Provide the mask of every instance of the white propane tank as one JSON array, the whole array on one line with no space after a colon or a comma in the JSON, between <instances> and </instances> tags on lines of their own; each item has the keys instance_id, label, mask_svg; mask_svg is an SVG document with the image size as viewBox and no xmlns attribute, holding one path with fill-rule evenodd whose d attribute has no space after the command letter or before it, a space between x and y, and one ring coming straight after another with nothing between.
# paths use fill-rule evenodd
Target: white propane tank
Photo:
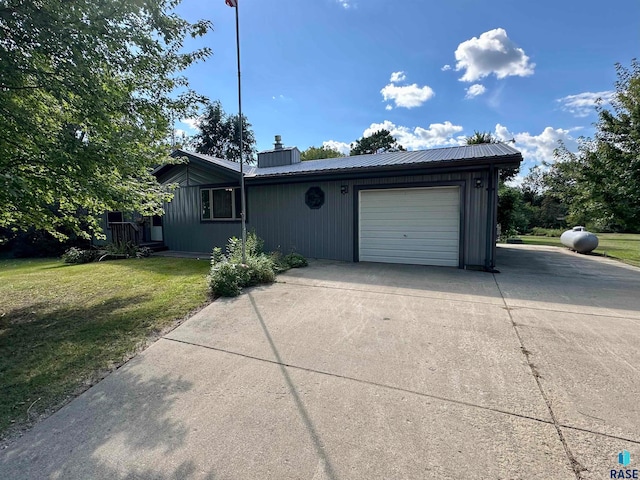
<instances>
[{"instance_id":1,"label":"white propane tank","mask_svg":"<svg viewBox=\"0 0 640 480\"><path fill-rule=\"evenodd\" d=\"M588 253L597 248L599 243L598 239L596 235L587 231L584 226L576 226L569 230L564 232L560 238L563 245L580 253Z\"/></svg>"}]
</instances>

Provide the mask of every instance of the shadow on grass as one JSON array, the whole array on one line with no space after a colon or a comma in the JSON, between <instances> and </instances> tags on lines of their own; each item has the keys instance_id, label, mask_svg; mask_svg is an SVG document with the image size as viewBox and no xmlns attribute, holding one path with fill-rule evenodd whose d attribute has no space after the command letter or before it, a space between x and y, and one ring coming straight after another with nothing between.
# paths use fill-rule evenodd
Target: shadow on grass
<instances>
[{"instance_id":1,"label":"shadow on grass","mask_svg":"<svg viewBox=\"0 0 640 480\"><path fill-rule=\"evenodd\" d=\"M44 301L4 311L0 321L0 435L10 425L27 424L35 418L98 380L104 373L120 363L137 350L145 340L152 326L146 307L132 313L130 306L149 301L149 296L132 296L126 295L106 300L96 305L73 307L52 304Z\"/></svg>"}]
</instances>

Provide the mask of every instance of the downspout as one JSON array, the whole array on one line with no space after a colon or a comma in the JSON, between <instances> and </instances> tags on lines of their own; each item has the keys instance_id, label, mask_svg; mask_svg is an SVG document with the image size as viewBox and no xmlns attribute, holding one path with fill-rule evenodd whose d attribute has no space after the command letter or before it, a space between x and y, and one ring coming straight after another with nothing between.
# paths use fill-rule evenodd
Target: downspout
<instances>
[{"instance_id":1,"label":"downspout","mask_svg":"<svg viewBox=\"0 0 640 480\"><path fill-rule=\"evenodd\" d=\"M495 194L496 188L494 184L495 170L495 165L492 163L489 168L488 182L487 187L487 209L486 240L485 263L484 267L485 271L493 273L499 273L495 268L495 258L494 260L493 255L495 240L495 231L494 224L496 204L495 203Z\"/></svg>"}]
</instances>

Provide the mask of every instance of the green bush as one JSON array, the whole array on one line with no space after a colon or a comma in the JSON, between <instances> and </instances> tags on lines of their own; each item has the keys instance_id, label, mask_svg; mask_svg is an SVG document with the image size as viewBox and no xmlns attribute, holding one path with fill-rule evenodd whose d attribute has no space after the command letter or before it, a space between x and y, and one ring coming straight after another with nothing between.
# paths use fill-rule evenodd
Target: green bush
<instances>
[{"instance_id":1,"label":"green bush","mask_svg":"<svg viewBox=\"0 0 640 480\"><path fill-rule=\"evenodd\" d=\"M212 266L210 275L208 277L209 286L213 294L226 297L233 297L241 294L241 285L244 281L242 272L240 270L240 264L232 263L226 260L224 260Z\"/></svg>"},{"instance_id":2,"label":"green bush","mask_svg":"<svg viewBox=\"0 0 640 480\"><path fill-rule=\"evenodd\" d=\"M298 254L291 254L284 257L278 251L268 255L263 252L263 241L252 231L247 237L245 264L241 261L241 241L235 237L230 238L224 253L220 247L213 248L211 259L211 271L208 277L209 288L214 295L229 297L240 295L242 288L257 285L271 283L275 281L276 274L285 271L293 266L298 267L307 265L306 259Z\"/></svg>"},{"instance_id":3,"label":"green bush","mask_svg":"<svg viewBox=\"0 0 640 480\"><path fill-rule=\"evenodd\" d=\"M124 243L113 243L107 244L104 248L109 254L116 255L124 255L128 257L132 257L136 256L139 250L138 246L131 242L126 242Z\"/></svg>"},{"instance_id":4,"label":"green bush","mask_svg":"<svg viewBox=\"0 0 640 480\"><path fill-rule=\"evenodd\" d=\"M245 258L257 256L263 254L264 241L256 235L254 231L248 233L246 238L245 253ZM242 240L236 237L231 237L228 241L226 248L226 256L231 260L241 261L242 257Z\"/></svg>"},{"instance_id":5,"label":"green bush","mask_svg":"<svg viewBox=\"0 0 640 480\"><path fill-rule=\"evenodd\" d=\"M305 267L309 265L305 257L298 253L291 253L284 257L285 264L292 268L296 268Z\"/></svg>"},{"instance_id":6,"label":"green bush","mask_svg":"<svg viewBox=\"0 0 640 480\"><path fill-rule=\"evenodd\" d=\"M534 227L531 232L532 235L537 236L556 237L560 237L563 232L563 230L559 229L553 229L537 227Z\"/></svg>"},{"instance_id":7,"label":"green bush","mask_svg":"<svg viewBox=\"0 0 640 480\"><path fill-rule=\"evenodd\" d=\"M244 286L250 286L269 283L274 283L276 275L273 261L269 256L262 254L258 256L248 257L245 265L246 267L246 277Z\"/></svg>"},{"instance_id":8,"label":"green bush","mask_svg":"<svg viewBox=\"0 0 640 480\"><path fill-rule=\"evenodd\" d=\"M89 263L97 259L98 255L98 252L94 250L83 250L79 248L75 247L70 247L62 256L62 258L65 263L72 264L80 264Z\"/></svg>"}]
</instances>

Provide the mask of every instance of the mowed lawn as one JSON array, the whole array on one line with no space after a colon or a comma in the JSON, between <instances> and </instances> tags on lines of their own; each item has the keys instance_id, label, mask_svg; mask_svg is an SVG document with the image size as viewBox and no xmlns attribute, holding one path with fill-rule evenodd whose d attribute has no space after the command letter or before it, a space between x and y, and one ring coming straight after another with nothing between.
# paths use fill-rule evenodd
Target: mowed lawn
<instances>
[{"instance_id":1,"label":"mowed lawn","mask_svg":"<svg viewBox=\"0 0 640 480\"><path fill-rule=\"evenodd\" d=\"M0 260L0 438L15 427L30 423L43 413L50 413L71 397L78 394L145 346L150 338L168 328L209 300L205 278L210 263L205 260L153 257L67 266L59 260Z\"/></svg>"},{"instance_id":2,"label":"mowed lawn","mask_svg":"<svg viewBox=\"0 0 640 480\"><path fill-rule=\"evenodd\" d=\"M640 266L640 234L615 234L605 233L603 234L597 234L599 241L599 247L592 253L617 259L629 264L636 266ZM540 245L548 245L564 247L558 237L530 236L524 235L520 237L525 244Z\"/></svg>"}]
</instances>

